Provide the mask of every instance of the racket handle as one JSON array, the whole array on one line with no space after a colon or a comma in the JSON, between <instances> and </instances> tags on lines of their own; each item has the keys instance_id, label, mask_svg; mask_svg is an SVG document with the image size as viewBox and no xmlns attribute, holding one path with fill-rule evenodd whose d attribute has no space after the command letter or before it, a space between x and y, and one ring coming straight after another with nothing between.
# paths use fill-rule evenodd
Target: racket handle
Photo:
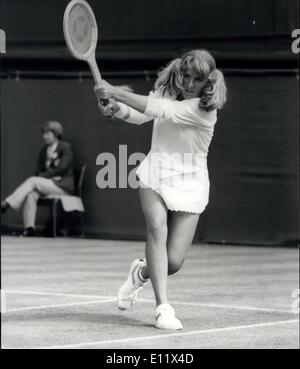
<instances>
[{"instance_id":1,"label":"racket handle","mask_svg":"<svg viewBox=\"0 0 300 369\"><path fill-rule=\"evenodd\" d=\"M94 54L88 61L94 80L97 83L95 84L100 84L102 80L102 78L96 61ZM102 104L103 106L107 106L109 104L109 100L107 99L98 99L98 102Z\"/></svg>"}]
</instances>

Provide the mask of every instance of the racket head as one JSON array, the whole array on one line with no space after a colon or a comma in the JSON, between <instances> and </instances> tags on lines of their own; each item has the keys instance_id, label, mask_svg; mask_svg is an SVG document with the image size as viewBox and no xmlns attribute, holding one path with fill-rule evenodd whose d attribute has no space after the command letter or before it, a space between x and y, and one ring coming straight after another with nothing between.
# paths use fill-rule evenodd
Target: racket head
<instances>
[{"instance_id":1,"label":"racket head","mask_svg":"<svg viewBox=\"0 0 300 369\"><path fill-rule=\"evenodd\" d=\"M85 0L72 0L67 6L65 10L63 22L64 37L69 50L76 59L88 61L95 52L98 38L98 29L95 16L91 7Z\"/></svg>"}]
</instances>

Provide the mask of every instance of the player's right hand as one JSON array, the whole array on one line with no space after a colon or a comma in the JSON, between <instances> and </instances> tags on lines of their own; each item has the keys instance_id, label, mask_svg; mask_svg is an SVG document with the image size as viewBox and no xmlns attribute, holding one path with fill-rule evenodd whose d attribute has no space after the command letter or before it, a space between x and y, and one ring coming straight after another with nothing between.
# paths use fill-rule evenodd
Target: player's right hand
<instances>
[{"instance_id":1,"label":"player's right hand","mask_svg":"<svg viewBox=\"0 0 300 369\"><path fill-rule=\"evenodd\" d=\"M112 119L119 109L120 109L117 103L111 100L110 100L109 104L105 106L99 102L98 105L100 112L105 116L111 119Z\"/></svg>"}]
</instances>

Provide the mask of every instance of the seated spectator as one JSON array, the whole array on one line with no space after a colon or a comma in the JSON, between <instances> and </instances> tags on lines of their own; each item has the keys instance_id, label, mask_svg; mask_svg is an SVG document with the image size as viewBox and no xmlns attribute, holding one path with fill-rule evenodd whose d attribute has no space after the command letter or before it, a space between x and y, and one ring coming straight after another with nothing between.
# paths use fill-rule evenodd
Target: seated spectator
<instances>
[{"instance_id":1,"label":"seated spectator","mask_svg":"<svg viewBox=\"0 0 300 369\"><path fill-rule=\"evenodd\" d=\"M26 180L9 196L5 200L1 202L1 212L4 213L10 208L18 210L23 206L23 213L24 229L23 236L26 237L34 236L35 224L37 208L37 203L40 197L51 195L72 195L74 191L73 156L71 145L63 140L63 127L59 122L51 121L47 121L42 128L43 138L45 144L41 150L39 156L36 176L31 177Z\"/></svg>"}]
</instances>

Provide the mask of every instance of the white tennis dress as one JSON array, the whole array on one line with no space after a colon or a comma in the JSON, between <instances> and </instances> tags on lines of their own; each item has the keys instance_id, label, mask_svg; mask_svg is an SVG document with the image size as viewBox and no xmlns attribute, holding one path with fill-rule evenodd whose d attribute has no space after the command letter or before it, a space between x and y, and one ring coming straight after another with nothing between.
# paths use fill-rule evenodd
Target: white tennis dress
<instances>
[{"instance_id":1,"label":"white tennis dress","mask_svg":"<svg viewBox=\"0 0 300 369\"><path fill-rule=\"evenodd\" d=\"M148 98L148 102L145 112L142 114L122 103L118 103L120 109L115 116L130 123L141 124L154 119L154 123L151 149L146 158L137 169L137 173L141 186L153 189L162 197L168 209L172 211L181 211L195 213L202 213L208 204L210 185L207 164L208 150L212 139L217 116L216 110L209 112L199 109L199 98L180 101L170 98L162 98L159 92L151 92Z\"/></svg>"}]
</instances>

